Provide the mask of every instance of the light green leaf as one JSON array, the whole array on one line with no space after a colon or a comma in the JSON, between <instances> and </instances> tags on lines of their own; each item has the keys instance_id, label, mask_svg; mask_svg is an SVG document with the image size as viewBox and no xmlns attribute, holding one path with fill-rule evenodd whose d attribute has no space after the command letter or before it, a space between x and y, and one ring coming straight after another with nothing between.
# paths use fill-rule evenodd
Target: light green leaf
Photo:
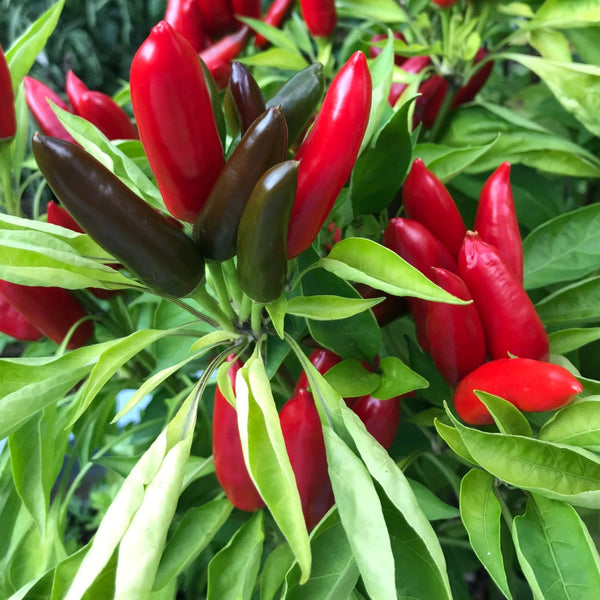
<instances>
[{"instance_id":1,"label":"light green leaf","mask_svg":"<svg viewBox=\"0 0 600 600\"><path fill-rule=\"evenodd\" d=\"M501 548L501 507L493 489L494 483L493 477L487 473L478 469L472 469L463 478L461 482L459 503L461 518L468 533L471 546L482 564L486 569L500 590L508 599L512 598L508 585Z\"/></svg>"},{"instance_id":2,"label":"light green leaf","mask_svg":"<svg viewBox=\"0 0 600 600\"><path fill-rule=\"evenodd\" d=\"M429 521L453 519L459 517L459 510L453 506L447 504L437 497L429 488L417 481L407 478L419 506Z\"/></svg>"},{"instance_id":3,"label":"light green leaf","mask_svg":"<svg viewBox=\"0 0 600 600\"><path fill-rule=\"evenodd\" d=\"M348 318L365 311L380 303L384 298L365 299L357 298L349 298L331 295L315 295L311 296L299 296L289 299L287 306L286 313L315 320L326 321L342 319Z\"/></svg>"},{"instance_id":4,"label":"light green leaf","mask_svg":"<svg viewBox=\"0 0 600 600\"><path fill-rule=\"evenodd\" d=\"M536 49L544 58L551 60L567 62L571 61L571 51L568 40L562 32L539 28L530 32L529 37L529 41L532 47Z\"/></svg>"},{"instance_id":5,"label":"light green leaf","mask_svg":"<svg viewBox=\"0 0 600 600\"><path fill-rule=\"evenodd\" d=\"M477 461L472 457L466 445L463 441L459 431L455 428L435 418L434 423L436 429L441 438L443 439L453 452L471 464L478 465Z\"/></svg>"},{"instance_id":6,"label":"light green leaf","mask_svg":"<svg viewBox=\"0 0 600 600\"><path fill-rule=\"evenodd\" d=\"M57 24L64 5L64 0L58 0L27 29L12 45L5 53L7 62L10 70L13 88L15 93L24 77L28 73L35 62L36 58L44 48L48 39L53 32Z\"/></svg>"},{"instance_id":7,"label":"light green leaf","mask_svg":"<svg viewBox=\"0 0 600 600\"><path fill-rule=\"evenodd\" d=\"M581 347L600 339L600 327L593 327L591 328L579 328L565 329L553 332L549 334L550 350L551 354L566 354Z\"/></svg>"},{"instance_id":8,"label":"light green leaf","mask_svg":"<svg viewBox=\"0 0 600 600\"><path fill-rule=\"evenodd\" d=\"M401 296L413 296L424 299L465 305L465 301L460 300L435 285L419 271L410 265L394 252L371 240L364 238L346 238L334 245L327 258L320 259L318 265L344 279L366 284L391 294Z\"/></svg>"},{"instance_id":9,"label":"light green leaf","mask_svg":"<svg viewBox=\"0 0 600 600\"><path fill-rule=\"evenodd\" d=\"M410 368L398 358L393 356L383 357L378 367L381 369L380 384L377 389L373 392L373 396L381 400L387 400L404 394L417 389L423 389L429 387L429 382Z\"/></svg>"},{"instance_id":10,"label":"light green leaf","mask_svg":"<svg viewBox=\"0 0 600 600\"><path fill-rule=\"evenodd\" d=\"M260 600L273 600L283 584L287 573L294 563L293 553L286 541L272 550L266 559L261 572L260 581Z\"/></svg>"},{"instance_id":11,"label":"light green leaf","mask_svg":"<svg viewBox=\"0 0 600 600\"><path fill-rule=\"evenodd\" d=\"M536 309L543 322L547 325L562 325L580 323L594 322L600 320L600 276L595 276L561 288L548 296L536 304Z\"/></svg>"},{"instance_id":12,"label":"light green leaf","mask_svg":"<svg viewBox=\"0 0 600 600\"><path fill-rule=\"evenodd\" d=\"M595 595L600 587L600 557L593 541L585 525L572 506L533 494L528 500L526 512L514 518L512 532L518 559L524 574L534 593L534 597L546 600L587 600Z\"/></svg>"},{"instance_id":13,"label":"light green leaf","mask_svg":"<svg viewBox=\"0 0 600 600\"><path fill-rule=\"evenodd\" d=\"M534 27L551 28L585 27L595 23L600 23L600 6L597 0L546 0L536 12L533 19L525 28L529 29Z\"/></svg>"},{"instance_id":14,"label":"light green leaf","mask_svg":"<svg viewBox=\"0 0 600 600\"><path fill-rule=\"evenodd\" d=\"M347 398L356 397L370 394L376 390L379 386L380 378L378 374L366 369L362 362L356 359L346 359L335 365L324 374L325 378L338 393L342 397Z\"/></svg>"},{"instance_id":15,"label":"light green leaf","mask_svg":"<svg viewBox=\"0 0 600 600\"><path fill-rule=\"evenodd\" d=\"M596 452L600 451L600 396L589 396L560 409L541 429L538 437L542 440L586 448Z\"/></svg>"},{"instance_id":16,"label":"light green leaf","mask_svg":"<svg viewBox=\"0 0 600 600\"><path fill-rule=\"evenodd\" d=\"M212 558L208 568L208 587L207 600L250 600L258 574L264 539L263 512L259 511L251 516L234 535L226 546Z\"/></svg>"},{"instance_id":17,"label":"light green leaf","mask_svg":"<svg viewBox=\"0 0 600 600\"><path fill-rule=\"evenodd\" d=\"M289 51L296 54L301 55L294 41L280 29L264 22L260 20L246 17L238 16L237 19L242 22L250 26L252 30L266 38L272 45ZM245 60L242 58L241 63Z\"/></svg>"},{"instance_id":18,"label":"light green leaf","mask_svg":"<svg viewBox=\"0 0 600 600\"><path fill-rule=\"evenodd\" d=\"M495 423L501 433L516 435L532 436L532 430L530 425L526 418L514 405L502 398L479 390L474 390L475 394L483 403L490 412Z\"/></svg>"},{"instance_id":19,"label":"light green leaf","mask_svg":"<svg viewBox=\"0 0 600 600\"><path fill-rule=\"evenodd\" d=\"M284 322L287 309L287 298L283 295L276 300L266 305L266 308L274 328L280 339L284 339Z\"/></svg>"},{"instance_id":20,"label":"light green leaf","mask_svg":"<svg viewBox=\"0 0 600 600\"><path fill-rule=\"evenodd\" d=\"M250 66L275 67L276 68L295 71L300 71L308 66L307 62L300 53L285 48L270 48L262 52L239 59L244 64Z\"/></svg>"},{"instance_id":21,"label":"light green leaf","mask_svg":"<svg viewBox=\"0 0 600 600\"><path fill-rule=\"evenodd\" d=\"M239 337L237 333L220 330L211 332L203 336L193 343L190 348L190 352L194 352L198 350L206 351L212 347L221 345L227 342L231 342Z\"/></svg>"},{"instance_id":22,"label":"light green leaf","mask_svg":"<svg viewBox=\"0 0 600 600\"><path fill-rule=\"evenodd\" d=\"M392 0L336 0L335 4L338 15L369 20L382 23L402 23L407 22L407 14Z\"/></svg>"},{"instance_id":23,"label":"light green leaf","mask_svg":"<svg viewBox=\"0 0 600 600\"><path fill-rule=\"evenodd\" d=\"M238 372L235 385L236 393L236 407L243 453L245 461L252 479L283 534L290 544L295 556L301 567L304 581L309 577L311 561L309 542L294 474L289 461L276 407L272 394L269 381L257 346L254 354Z\"/></svg>"}]
</instances>

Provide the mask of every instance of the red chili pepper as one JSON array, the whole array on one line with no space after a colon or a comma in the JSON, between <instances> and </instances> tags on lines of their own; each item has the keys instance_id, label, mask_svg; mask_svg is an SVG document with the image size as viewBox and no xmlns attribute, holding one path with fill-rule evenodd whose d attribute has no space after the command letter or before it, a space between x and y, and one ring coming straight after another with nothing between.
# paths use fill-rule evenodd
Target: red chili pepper
<instances>
[{"instance_id":1,"label":"red chili pepper","mask_svg":"<svg viewBox=\"0 0 600 600\"><path fill-rule=\"evenodd\" d=\"M445 8L450 7L455 4L458 0L432 0L433 3L440 7Z\"/></svg>"},{"instance_id":2,"label":"red chili pepper","mask_svg":"<svg viewBox=\"0 0 600 600\"><path fill-rule=\"evenodd\" d=\"M322 348L316 348L309 356L310 361L320 374L324 374L335 365L342 361L341 357L330 350ZM309 385L307 377L303 370L294 389L293 395L296 396L299 390L303 389L308 391Z\"/></svg>"},{"instance_id":3,"label":"red chili pepper","mask_svg":"<svg viewBox=\"0 0 600 600\"><path fill-rule=\"evenodd\" d=\"M403 63L401 69L410 74L418 74L430 64L430 56L415 56L408 59ZM407 83L392 82L388 97L388 102L393 108L404 91L408 87Z\"/></svg>"},{"instance_id":4,"label":"red chili pepper","mask_svg":"<svg viewBox=\"0 0 600 600\"><path fill-rule=\"evenodd\" d=\"M200 56L213 76L219 89L224 89L228 83L231 71L231 62L242 52L246 45L250 35L250 31L248 27L244 26L237 31L221 39L201 52Z\"/></svg>"},{"instance_id":5,"label":"red chili pepper","mask_svg":"<svg viewBox=\"0 0 600 600\"><path fill-rule=\"evenodd\" d=\"M301 501L306 525L309 530L313 529L334 503L333 492L328 472L326 453L321 423L312 395L304 389L300 389L282 408L280 414L280 422L289 458L295 477Z\"/></svg>"},{"instance_id":6,"label":"red chili pepper","mask_svg":"<svg viewBox=\"0 0 600 600\"><path fill-rule=\"evenodd\" d=\"M369 47L369 55L372 59L376 58L380 55L383 50L383 48L373 45ZM410 59L404 56L399 54L394 54L394 62L397 66L401 66ZM382 33L381 34L377 34L371 37L371 42L387 41L389 35ZM404 34L396 30L393 34L393 38L401 41L405 44L407 41Z\"/></svg>"},{"instance_id":7,"label":"red chili pepper","mask_svg":"<svg viewBox=\"0 0 600 600\"><path fill-rule=\"evenodd\" d=\"M237 16L247 17L255 19L260 19L261 11L261 0L231 0L232 7L234 15Z\"/></svg>"},{"instance_id":8,"label":"red chili pepper","mask_svg":"<svg viewBox=\"0 0 600 600\"><path fill-rule=\"evenodd\" d=\"M217 386L215 393L213 412L213 425L212 446L215 474L219 483L234 506L241 510L248 511L254 511L260 509L264 504L248 472L243 456L236 411L230 404ZM238 359L233 363L228 372L229 377L235 394L235 381L236 375L243 363ZM231 361L235 358L231 356L226 360Z\"/></svg>"},{"instance_id":9,"label":"red chili pepper","mask_svg":"<svg viewBox=\"0 0 600 600\"><path fill-rule=\"evenodd\" d=\"M209 36L217 38L229 33L236 29L238 25L235 19L230 0L196 0L198 8L200 9L201 19L205 29Z\"/></svg>"},{"instance_id":10,"label":"red chili pepper","mask_svg":"<svg viewBox=\"0 0 600 600\"><path fill-rule=\"evenodd\" d=\"M438 369L449 385L454 386L465 376L486 361L486 350L484 330L475 304L459 305L428 301L426 315L426 332L432 357ZM453 295L463 300L472 300L471 294L465 284L459 276L443 268L434 267L431 271L433 282Z\"/></svg>"},{"instance_id":11,"label":"red chili pepper","mask_svg":"<svg viewBox=\"0 0 600 600\"><path fill-rule=\"evenodd\" d=\"M63 99L56 93L42 82L25 75L24 80L26 101L30 110L43 133L49 136L59 138L72 143L76 143L75 141L60 122L46 99L49 99L60 108L72 113L71 109Z\"/></svg>"},{"instance_id":12,"label":"red chili pepper","mask_svg":"<svg viewBox=\"0 0 600 600\"><path fill-rule=\"evenodd\" d=\"M523 282L523 254L520 234L510 182L510 163L504 162L488 179L481 190L474 227L484 241L496 247L505 262L512 270L519 281Z\"/></svg>"},{"instance_id":13,"label":"red chili pepper","mask_svg":"<svg viewBox=\"0 0 600 600\"><path fill-rule=\"evenodd\" d=\"M443 103L448 87L448 83L445 79L438 75L434 75L421 84L419 88L419 95L415 102L415 109L413 117L413 129L421 122L425 128L432 128Z\"/></svg>"},{"instance_id":14,"label":"red chili pepper","mask_svg":"<svg viewBox=\"0 0 600 600\"><path fill-rule=\"evenodd\" d=\"M412 219L394 218L389 221L383 235L383 242L386 247L392 250L427 277L431 276L431 267L441 267L454 273L458 273L458 267L456 262L442 244L424 225ZM430 351L429 343L425 328L426 324L427 301L417 298L410 297L406 299L415 324L417 337L420 346L426 351Z\"/></svg>"},{"instance_id":15,"label":"red chili pepper","mask_svg":"<svg viewBox=\"0 0 600 600\"><path fill-rule=\"evenodd\" d=\"M84 231L73 218L68 211L58 204L53 200L48 202L46 209L48 223L61 226L74 232L84 233Z\"/></svg>"},{"instance_id":16,"label":"red chili pepper","mask_svg":"<svg viewBox=\"0 0 600 600\"><path fill-rule=\"evenodd\" d=\"M199 52L205 48L208 42L208 37L204 27L201 11L197 0L168 0L164 20L166 21L193 46L196 52Z\"/></svg>"},{"instance_id":17,"label":"red chili pepper","mask_svg":"<svg viewBox=\"0 0 600 600\"><path fill-rule=\"evenodd\" d=\"M263 18L263 22L274 27L280 27L282 23L291 10L295 0L274 0L270 5L266 13ZM258 48L262 48L267 45L268 40L259 34L256 34L254 42Z\"/></svg>"},{"instance_id":18,"label":"red chili pepper","mask_svg":"<svg viewBox=\"0 0 600 600\"><path fill-rule=\"evenodd\" d=\"M294 258L309 247L322 227L354 165L366 130L370 112L372 83L365 56L360 51L353 54L336 76L325 96L322 107L312 128L296 154L296 160L300 160L298 187L288 233L288 258Z\"/></svg>"},{"instance_id":19,"label":"red chili pepper","mask_svg":"<svg viewBox=\"0 0 600 600\"><path fill-rule=\"evenodd\" d=\"M331 35L335 28L337 18L335 4L335 0L300 0L303 17L309 32L312 36L319 37L327 37Z\"/></svg>"},{"instance_id":20,"label":"red chili pepper","mask_svg":"<svg viewBox=\"0 0 600 600\"><path fill-rule=\"evenodd\" d=\"M460 105L469 102L474 99L477 94L485 84L493 69L494 61L488 61L468 80L466 84L459 89L450 107L455 108ZM479 48L472 63L476 64L482 61L488 56L489 52L483 48Z\"/></svg>"},{"instance_id":21,"label":"red chili pepper","mask_svg":"<svg viewBox=\"0 0 600 600\"><path fill-rule=\"evenodd\" d=\"M28 321L26 317L15 308L10 302L0 295L0 331L5 334L22 341L38 341L45 335L36 327Z\"/></svg>"},{"instance_id":22,"label":"red chili pepper","mask_svg":"<svg viewBox=\"0 0 600 600\"><path fill-rule=\"evenodd\" d=\"M402 201L408 218L417 220L427 228L446 248L455 260L458 255L466 230L463 220L454 201L444 185L433 173L426 168L422 159L416 158L402 188Z\"/></svg>"},{"instance_id":23,"label":"red chili pepper","mask_svg":"<svg viewBox=\"0 0 600 600\"><path fill-rule=\"evenodd\" d=\"M14 92L13 92L11 76L2 47L0 45L0 143L11 141L16 133L16 118Z\"/></svg>"},{"instance_id":24,"label":"red chili pepper","mask_svg":"<svg viewBox=\"0 0 600 600\"><path fill-rule=\"evenodd\" d=\"M477 233L467 232L459 256L459 273L470 291L477 307L484 328L488 353L492 359L506 358L509 353L517 357L543 360L547 359L549 352L549 343L546 331L529 297L509 266L505 263L496 248L484 242Z\"/></svg>"},{"instance_id":25,"label":"red chili pepper","mask_svg":"<svg viewBox=\"0 0 600 600\"><path fill-rule=\"evenodd\" d=\"M503 398L522 411L531 412L543 412L558 409L570 403L583 388L580 382L561 366L545 362L523 358L491 360L482 365L465 377L457 386L453 395L454 406L461 419L467 423L477 425L493 424L493 420L487 408L474 394L474 390L483 391Z\"/></svg>"},{"instance_id":26,"label":"red chili pepper","mask_svg":"<svg viewBox=\"0 0 600 600\"><path fill-rule=\"evenodd\" d=\"M211 100L201 64L193 47L165 21L161 21L152 30L150 35L134 56L131 68L131 100L142 143L167 208L174 217L192 223L196 220L216 179L224 165L223 151L212 108Z\"/></svg>"},{"instance_id":27,"label":"red chili pepper","mask_svg":"<svg viewBox=\"0 0 600 600\"><path fill-rule=\"evenodd\" d=\"M87 315L82 305L65 289L54 287L48 287L26 286L0 280L0 294L33 325L54 341L60 344L74 324ZM93 335L93 322L88 319L79 324L67 344L67 349L76 349L86 344Z\"/></svg>"},{"instance_id":28,"label":"red chili pepper","mask_svg":"<svg viewBox=\"0 0 600 600\"><path fill-rule=\"evenodd\" d=\"M369 395L357 399L351 404L351 408L361 420L370 434L387 450L391 447L399 425L401 413L400 396L385 400L381 400Z\"/></svg>"}]
</instances>

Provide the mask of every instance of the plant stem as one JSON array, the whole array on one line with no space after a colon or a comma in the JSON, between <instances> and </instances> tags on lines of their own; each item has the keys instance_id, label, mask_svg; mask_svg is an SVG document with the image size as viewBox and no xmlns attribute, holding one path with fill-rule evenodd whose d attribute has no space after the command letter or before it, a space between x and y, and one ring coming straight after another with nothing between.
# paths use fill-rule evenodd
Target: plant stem
<instances>
[{"instance_id":1,"label":"plant stem","mask_svg":"<svg viewBox=\"0 0 600 600\"><path fill-rule=\"evenodd\" d=\"M251 306L251 327L254 334L257 339L260 335L262 326L262 318L263 304L261 303L253 302Z\"/></svg>"},{"instance_id":2,"label":"plant stem","mask_svg":"<svg viewBox=\"0 0 600 600\"><path fill-rule=\"evenodd\" d=\"M231 318L226 314L224 312L215 300L207 291L204 285L202 285L190 296L199 303L212 317L221 328L226 331L234 331L234 330Z\"/></svg>"},{"instance_id":3,"label":"plant stem","mask_svg":"<svg viewBox=\"0 0 600 600\"><path fill-rule=\"evenodd\" d=\"M252 302L250 298L244 294L242 297L241 302L238 318L239 325L241 326L247 321L250 316Z\"/></svg>"},{"instance_id":4,"label":"plant stem","mask_svg":"<svg viewBox=\"0 0 600 600\"><path fill-rule=\"evenodd\" d=\"M449 81L447 91L431 132L429 140L431 142L436 142L441 134L450 112L452 103L459 88L451 81Z\"/></svg>"},{"instance_id":5,"label":"plant stem","mask_svg":"<svg viewBox=\"0 0 600 600\"><path fill-rule=\"evenodd\" d=\"M210 280L209 283L217 295L220 308L230 321L234 321L235 315L231 306L230 298L226 283L221 264L213 261L207 261L206 266Z\"/></svg>"},{"instance_id":6,"label":"plant stem","mask_svg":"<svg viewBox=\"0 0 600 600\"><path fill-rule=\"evenodd\" d=\"M239 310L242 300L242 295L243 293L238 283L236 267L233 259L231 259L222 263L223 274L235 312Z\"/></svg>"}]
</instances>

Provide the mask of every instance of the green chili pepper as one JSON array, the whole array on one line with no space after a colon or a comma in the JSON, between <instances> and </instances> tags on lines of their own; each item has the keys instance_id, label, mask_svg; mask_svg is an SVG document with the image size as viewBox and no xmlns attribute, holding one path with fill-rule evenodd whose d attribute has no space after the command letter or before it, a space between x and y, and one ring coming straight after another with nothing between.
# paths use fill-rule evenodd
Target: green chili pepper
<instances>
[{"instance_id":1,"label":"green chili pepper","mask_svg":"<svg viewBox=\"0 0 600 600\"><path fill-rule=\"evenodd\" d=\"M297 139L311 118L323 96L325 88L325 81L322 63L316 63L299 72L286 82L280 89L267 103L267 107L280 106L285 116L288 128L288 141L290 145Z\"/></svg>"},{"instance_id":2,"label":"green chili pepper","mask_svg":"<svg viewBox=\"0 0 600 600\"><path fill-rule=\"evenodd\" d=\"M271 168L263 175L254 188L242 216L239 226L237 242L238 260L237 264L238 280L241 288L252 300L265 303L272 301L280 296L285 286L287 270L287 257L286 250L288 226L297 186L298 174L298 161L285 161Z\"/></svg>"},{"instance_id":3,"label":"green chili pepper","mask_svg":"<svg viewBox=\"0 0 600 600\"><path fill-rule=\"evenodd\" d=\"M251 125L230 157L214 185L194 227L193 237L206 258L216 261L224 261L236 255L238 225L247 202L254 187L266 170L284 159L287 148L287 130L284 116L280 108L272 107L259 116Z\"/></svg>"},{"instance_id":4,"label":"green chili pepper","mask_svg":"<svg viewBox=\"0 0 600 600\"><path fill-rule=\"evenodd\" d=\"M56 196L77 222L91 237L150 288L161 295L183 297L194 291L204 278L204 260L198 248L185 233L147 204L98 161L80 147L60 139L35 134L32 141L32 148L37 164Z\"/></svg>"}]
</instances>

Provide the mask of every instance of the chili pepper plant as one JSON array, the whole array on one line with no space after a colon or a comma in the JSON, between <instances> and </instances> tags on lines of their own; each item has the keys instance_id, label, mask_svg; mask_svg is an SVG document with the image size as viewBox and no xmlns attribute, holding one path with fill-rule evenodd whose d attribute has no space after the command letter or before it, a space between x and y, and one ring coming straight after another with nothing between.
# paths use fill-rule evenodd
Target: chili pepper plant
<instances>
[{"instance_id":1,"label":"chili pepper plant","mask_svg":"<svg viewBox=\"0 0 600 600\"><path fill-rule=\"evenodd\" d=\"M58 0L0 54L0 533L0 598L21 599L215 600L592 599L600 594L600 277L600 55L600 1L381 0L292 1L168 0L140 43L127 50L129 78L114 97L70 62L55 65L66 85L40 79L33 66L60 31L69 4Z\"/></svg>"}]
</instances>

